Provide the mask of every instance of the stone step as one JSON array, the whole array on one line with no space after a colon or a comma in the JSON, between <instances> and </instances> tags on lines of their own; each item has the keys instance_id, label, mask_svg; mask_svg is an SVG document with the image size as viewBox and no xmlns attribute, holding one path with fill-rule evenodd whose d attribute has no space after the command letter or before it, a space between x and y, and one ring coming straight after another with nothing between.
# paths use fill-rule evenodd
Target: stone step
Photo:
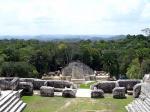
<instances>
[{"instance_id":1,"label":"stone step","mask_svg":"<svg viewBox=\"0 0 150 112\"><path fill-rule=\"evenodd\" d=\"M139 99L133 101L136 103L137 107L140 107L138 108L142 111L140 112L149 112L149 111L143 103L143 101Z\"/></svg>"},{"instance_id":2,"label":"stone step","mask_svg":"<svg viewBox=\"0 0 150 112\"><path fill-rule=\"evenodd\" d=\"M9 100L18 92L16 91L15 91L11 93L4 98L3 99L0 103L0 108Z\"/></svg>"},{"instance_id":3,"label":"stone step","mask_svg":"<svg viewBox=\"0 0 150 112\"><path fill-rule=\"evenodd\" d=\"M144 102L146 103L146 105L150 107L150 101L146 99Z\"/></svg>"},{"instance_id":4,"label":"stone step","mask_svg":"<svg viewBox=\"0 0 150 112\"><path fill-rule=\"evenodd\" d=\"M140 103L141 103L142 107L143 105L143 110L147 111L145 112L150 112L149 108L146 104L145 101L141 101L140 99L136 100Z\"/></svg>"},{"instance_id":5,"label":"stone step","mask_svg":"<svg viewBox=\"0 0 150 112\"><path fill-rule=\"evenodd\" d=\"M11 93L13 92L11 91L7 91L7 94L6 91L2 91L1 95L2 93L2 96L0 96L0 102Z\"/></svg>"},{"instance_id":6,"label":"stone step","mask_svg":"<svg viewBox=\"0 0 150 112\"><path fill-rule=\"evenodd\" d=\"M134 110L137 112L143 112L143 111L140 104L139 105L135 99L132 103L133 107L134 105Z\"/></svg>"},{"instance_id":7,"label":"stone step","mask_svg":"<svg viewBox=\"0 0 150 112\"><path fill-rule=\"evenodd\" d=\"M135 110L132 104L128 104L128 108L129 112L138 112L136 111Z\"/></svg>"},{"instance_id":8,"label":"stone step","mask_svg":"<svg viewBox=\"0 0 150 112\"><path fill-rule=\"evenodd\" d=\"M9 99L7 103L6 103L0 108L0 112L2 112L13 102L16 98L16 96L13 96L13 97Z\"/></svg>"},{"instance_id":9,"label":"stone step","mask_svg":"<svg viewBox=\"0 0 150 112\"><path fill-rule=\"evenodd\" d=\"M146 107L149 111L150 112L150 105L149 107L150 103L149 106L146 101L145 102L144 100L143 105L147 106Z\"/></svg>"},{"instance_id":10,"label":"stone step","mask_svg":"<svg viewBox=\"0 0 150 112\"><path fill-rule=\"evenodd\" d=\"M126 108L127 111L130 112L145 112L145 110L141 109L144 107L140 107L142 106L136 101L138 99L135 100L129 104L128 105Z\"/></svg>"},{"instance_id":11,"label":"stone step","mask_svg":"<svg viewBox=\"0 0 150 112\"><path fill-rule=\"evenodd\" d=\"M131 104L134 110L134 112L141 112L141 108L140 110L139 106L137 106L137 104L133 101Z\"/></svg>"},{"instance_id":12,"label":"stone step","mask_svg":"<svg viewBox=\"0 0 150 112\"><path fill-rule=\"evenodd\" d=\"M145 100L150 104L150 98L146 98Z\"/></svg>"},{"instance_id":13,"label":"stone step","mask_svg":"<svg viewBox=\"0 0 150 112\"><path fill-rule=\"evenodd\" d=\"M22 110L26 107L26 103L23 103L17 110L16 112L22 112Z\"/></svg>"},{"instance_id":14,"label":"stone step","mask_svg":"<svg viewBox=\"0 0 150 112\"><path fill-rule=\"evenodd\" d=\"M23 103L23 101L20 101L15 104L15 106L8 112L16 112Z\"/></svg>"},{"instance_id":15,"label":"stone step","mask_svg":"<svg viewBox=\"0 0 150 112\"><path fill-rule=\"evenodd\" d=\"M10 112L11 109L19 102L19 98L17 98L3 111L6 112Z\"/></svg>"}]
</instances>

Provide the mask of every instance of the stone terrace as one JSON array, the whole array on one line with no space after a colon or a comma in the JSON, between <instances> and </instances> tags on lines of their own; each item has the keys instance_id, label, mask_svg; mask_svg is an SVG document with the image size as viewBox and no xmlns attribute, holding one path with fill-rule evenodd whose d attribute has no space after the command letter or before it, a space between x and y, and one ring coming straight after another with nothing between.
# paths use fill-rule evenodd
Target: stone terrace
<instances>
[{"instance_id":1,"label":"stone terrace","mask_svg":"<svg viewBox=\"0 0 150 112\"><path fill-rule=\"evenodd\" d=\"M0 112L20 112L25 108L26 104L25 102L24 104L22 100L20 100L20 92L22 91L14 91L8 90L6 91L1 91L0 100Z\"/></svg>"},{"instance_id":2,"label":"stone terrace","mask_svg":"<svg viewBox=\"0 0 150 112\"><path fill-rule=\"evenodd\" d=\"M139 97L140 98L137 98L132 102L126 106L126 108L128 111L129 112L150 112L150 74L146 74L144 78L143 77L143 81L141 89L141 93Z\"/></svg>"}]
</instances>

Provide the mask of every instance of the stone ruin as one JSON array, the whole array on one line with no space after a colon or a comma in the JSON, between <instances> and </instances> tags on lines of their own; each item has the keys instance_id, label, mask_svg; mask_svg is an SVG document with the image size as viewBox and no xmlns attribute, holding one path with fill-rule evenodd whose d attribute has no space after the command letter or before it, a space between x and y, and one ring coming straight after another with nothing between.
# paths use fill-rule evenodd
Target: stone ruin
<instances>
[{"instance_id":1,"label":"stone ruin","mask_svg":"<svg viewBox=\"0 0 150 112\"><path fill-rule=\"evenodd\" d=\"M54 92L62 92L62 96L65 97L75 97L76 91L76 89L73 83L68 81L54 80L44 80L33 78L28 78L6 77L2 77L4 78L0 78L0 112L22 112L22 110L26 107L26 103L22 103L24 102L20 99L20 96L25 95L33 95L33 90L39 90L41 96L54 96Z\"/></svg>"},{"instance_id":2,"label":"stone ruin","mask_svg":"<svg viewBox=\"0 0 150 112\"><path fill-rule=\"evenodd\" d=\"M77 84L83 83L83 82L87 81L92 80L92 77L89 76L91 76L95 73L94 72L91 68L84 64L80 62L71 62L73 63L69 63L69 65L62 69L62 79L64 80L68 80L73 82Z\"/></svg>"},{"instance_id":3,"label":"stone ruin","mask_svg":"<svg viewBox=\"0 0 150 112\"><path fill-rule=\"evenodd\" d=\"M138 98L134 98L136 99L132 101L134 102L132 102L126 106L127 111L130 112L150 112L150 74L146 74L143 79L143 82L141 84L141 89L140 94ZM140 86L139 84L137 87Z\"/></svg>"},{"instance_id":4,"label":"stone ruin","mask_svg":"<svg viewBox=\"0 0 150 112\"><path fill-rule=\"evenodd\" d=\"M4 78L0 78L0 88L3 90L17 90L17 89L19 82L19 78L15 77L15 78L10 77L6 77Z\"/></svg>"},{"instance_id":5,"label":"stone ruin","mask_svg":"<svg viewBox=\"0 0 150 112\"><path fill-rule=\"evenodd\" d=\"M125 94L126 92L125 91L125 87L115 87L113 90L113 98L122 99L122 98L126 98Z\"/></svg>"},{"instance_id":6,"label":"stone ruin","mask_svg":"<svg viewBox=\"0 0 150 112\"><path fill-rule=\"evenodd\" d=\"M24 93L21 95L31 95L33 94L33 90L40 90L41 96L54 96L54 92L62 92L62 96L65 97L75 97L76 95L76 88L73 83L68 81L54 80L44 80L32 78L12 78L6 77L8 78L1 78L0 81L0 86L2 90L10 90L12 91L8 94L9 95L4 97L3 95L3 91L1 92L0 101L5 103L0 103L1 107L0 106L0 110L5 110L5 109L9 110L13 109L15 110L14 112L17 110L19 112L18 109L20 109L20 111L27 105L21 101L17 99L19 94ZM102 81L92 85L91 88L91 98L104 98L104 93L112 93L114 98L124 98L126 97L125 94L128 90L132 90L133 91L133 95L135 98L135 100L126 106L126 108L128 111L129 112L150 112L150 74L147 74L143 79L142 83L140 80L128 80L108 81ZM15 100L19 101L14 108L4 104L9 101L8 99L12 100L12 99L14 95L14 91L15 92L16 98ZM14 90L18 90L19 89L24 89L21 91L16 91L16 93ZM8 109L6 108L7 106L11 108ZM22 106L19 108L18 104ZM82 76L78 78L83 78ZM12 97L7 97L10 96Z\"/></svg>"},{"instance_id":7,"label":"stone ruin","mask_svg":"<svg viewBox=\"0 0 150 112\"><path fill-rule=\"evenodd\" d=\"M41 90L39 89L43 86L52 87L54 87L54 91L57 92L61 92L64 90L62 89L69 88L76 89L76 87L73 83L69 81L57 80L44 80L33 78L18 78L14 77L16 78L12 77L4 77L0 79L0 89L3 90L18 90L23 89L22 95L31 95L33 94L33 90Z\"/></svg>"},{"instance_id":8,"label":"stone ruin","mask_svg":"<svg viewBox=\"0 0 150 112\"><path fill-rule=\"evenodd\" d=\"M110 74L104 71L93 71L93 69L92 69L88 66L80 62L72 62L70 63L60 71L60 70L52 72L44 73L42 77L42 80L64 80L71 81L75 83L79 83L79 84L84 82L87 81L101 81L114 80L116 79L110 78Z\"/></svg>"},{"instance_id":9,"label":"stone ruin","mask_svg":"<svg viewBox=\"0 0 150 112\"><path fill-rule=\"evenodd\" d=\"M8 77L6 78L0 78L0 91L1 89L0 94L0 112L20 112L26 107L26 103L25 103L20 99L20 95L22 92L22 90L17 90L18 88L19 82L19 78L15 77L16 78Z\"/></svg>"}]
</instances>

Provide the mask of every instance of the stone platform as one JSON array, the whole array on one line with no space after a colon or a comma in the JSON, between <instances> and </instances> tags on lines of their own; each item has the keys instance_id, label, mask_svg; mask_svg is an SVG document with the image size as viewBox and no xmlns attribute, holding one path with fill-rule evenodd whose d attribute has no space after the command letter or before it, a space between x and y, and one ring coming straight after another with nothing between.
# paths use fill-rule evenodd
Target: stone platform
<instances>
[{"instance_id":1,"label":"stone platform","mask_svg":"<svg viewBox=\"0 0 150 112\"><path fill-rule=\"evenodd\" d=\"M146 74L143 79L143 81L141 85L141 93L139 97L140 98L137 98L132 102L125 107L126 108L128 112L150 112L150 74Z\"/></svg>"},{"instance_id":2,"label":"stone platform","mask_svg":"<svg viewBox=\"0 0 150 112\"><path fill-rule=\"evenodd\" d=\"M26 104L27 103L23 103L23 102L20 98L20 94L22 90L16 91L7 90L5 91L1 91L0 102L0 112L23 112L21 111L25 108Z\"/></svg>"}]
</instances>

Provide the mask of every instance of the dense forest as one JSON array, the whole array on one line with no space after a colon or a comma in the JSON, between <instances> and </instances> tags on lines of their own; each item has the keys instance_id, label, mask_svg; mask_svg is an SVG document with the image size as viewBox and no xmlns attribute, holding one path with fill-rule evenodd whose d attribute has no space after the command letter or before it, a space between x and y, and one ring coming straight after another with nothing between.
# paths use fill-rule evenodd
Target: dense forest
<instances>
[{"instance_id":1,"label":"dense forest","mask_svg":"<svg viewBox=\"0 0 150 112\"><path fill-rule=\"evenodd\" d=\"M74 42L56 41L54 42L50 41L44 42L46 41L30 40L23 40L13 39L9 40L5 39L0 41L0 76L7 76L30 77L41 77L45 73L52 71L60 70L62 68L72 61L78 61L82 62L86 64L95 70L103 70L109 72L111 76L116 76L117 79L120 75L124 75L130 78L142 78L144 74L150 72L150 37L141 35L127 35L125 39L111 40L100 40L96 41L86 40L82 40L78 42Z\"/></svg>"}]
</instances>

